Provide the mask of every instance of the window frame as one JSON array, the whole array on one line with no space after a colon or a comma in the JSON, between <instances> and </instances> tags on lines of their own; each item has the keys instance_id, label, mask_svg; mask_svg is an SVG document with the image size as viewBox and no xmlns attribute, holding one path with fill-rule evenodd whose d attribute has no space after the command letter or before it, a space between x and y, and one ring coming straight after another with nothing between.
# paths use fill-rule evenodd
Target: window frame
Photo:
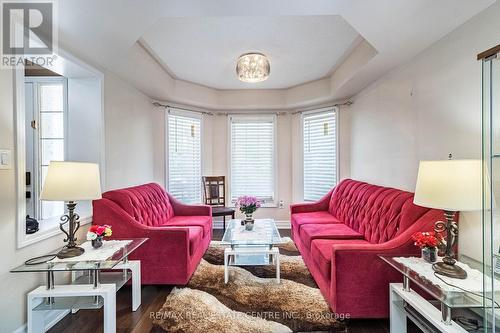
<instances>
[{"instance_id":1,"label":"window frame","mask_svg":"<svg viewBox=\"0 0 500 333\"><path fill-rule=\"evenodd\" d=\"M335 180L337 185L340 180L340 162L339 139L339 121L340 115L339 109L336 105L332 107L324 107L307 111L301 112L300 121L300 138L301 146L300 144L301 156L301 171L302 175L301 184L302 190L301 192L302 196L301 201L308 202L314 202L316 201L306 200L305 197L305 171L304 136L304 119L306 115L318 114L325 113L332 111L335 113L335 148L336 152L335 156L336 170Z\"/></svg>"},{"instance_id":2,"label":"window frame","mask_svg":"<svg viewBox=\"0 0 500 333\"><path fill-rule=\"evenodd\" d=\"M230 207L235 207L235 202L232 198L232 125L232 119L243 119L254 120L271 119L273 123L273 160L272 164L273 172L272 170L273 178L273 200L262 205L261 208L277 208L279 200L278 189L278 143L277 139L278 137L277 114L261 114L256 113L252 114L228 114L227 121L227 172L228 176L227 183L228 205Z\"/></svg>"},{"instance_id":3,"label":"window frame","mask_svg":"<svg viewBox=\"0 0 500 333\"><path fill-rule=\"evenodd\" d=\"M170 181L169 170L170 165L169 158L169 115L173 114L172 115L197 119L199 119L200 123L200 192L200 200L199 204L203 203L203 186L201 178L203 176L204 160L203 162L204 152L204 146L203 142L204 132L204 120L203 113L199 112L189 111L178 108L173 107L169 107L165 113L165 186L166 190L170 193Z\"/></svg>"},{"instance_id":4,"label":"window frame","mask_svg":"<svg viewBox=\"0 0 500 333\"><path fill-rule=\"evenodd\" d=\"M41 113L45 112L41 110L41 86L56 85L62 84L63 90L63 124L64 128L63 132L64 156L63 160L67 160L68 154L68 148L69 134L68 127L69 121L68 110L69 106L68 101L68 81L66 77L62 76L55 77L53 76L37 76L35 77L25 77L24 83L31 83L33 87L32 103L35 114L34 119L38 128L37 135L33 143L33 164L37 166L33 171L32 184L38 183L32 186L32 193L35 204L35 217L39 223L52 224L54 220L59 224L61 215L57 215L42 219L42 201L39 197L43 186L42 182L42 161L40 160L42 155L41 148L41 144L44 138L41 138ZM67 207L63 201L63 213L67 213Z\"/></svg>"},{"instance_id":5,"label":"window frame","mask_svg":"<svg viewBox=\"0 0 500 333\"><path fill-rule=\"evenodd\" d=\"M26 160L25 143L26 139L25 134L25 79L24 66L18 66L12 70L13 81L14 119L14 127L15 137L14 141L15 179L15 186L16 198L15 202L16 210L16 233L15 237L17 238L16 248L21 249L59 235L64 235L60 228L60 218L49 219L39 225L39 231L33 234L26 234L26 201L25 168ZM88 76L95 79L95 83L99 93L98 105L100 116L100 121L98 125L98 132L101 139L99 150L99 161L102 187L105 188L105 152L104 139L105 135L104 112L104 73L64 50L59 48L57 53L58 63L67 66L64 77L70 79L75 74L81 75L82 71L88 73ZM80 216L80 226L86 225L92 222L92 211L80 212L77 205L77 211ZM71 113L69 107L67 112Z\"/></svg>"}]
</instances>

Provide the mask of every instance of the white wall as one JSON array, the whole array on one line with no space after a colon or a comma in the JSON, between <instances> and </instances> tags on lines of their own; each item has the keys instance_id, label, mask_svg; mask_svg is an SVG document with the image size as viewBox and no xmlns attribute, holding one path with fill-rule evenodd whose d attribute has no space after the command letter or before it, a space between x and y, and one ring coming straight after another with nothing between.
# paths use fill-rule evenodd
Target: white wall
<instances>
[{"instance_id":1,"label":"white wall","mask_svg":"<svg viewBox=\"0 0 500 333\"><path fill-rule=\"evenodd\" d=\"M77 78L72 77L67 79L68 85L68 99L67 144L68 148L67 153L67 160L98 163L103 160L104 148L103 117L101 107L102 102L101 83L98 78L79 77ZM78 210L81 216L89 216L92 210L91 206L91 202L83 202L78 204ZM102 175L105 170L104 165L100 164L100 169Z\"/></svg>"},{"instance_id":2,"label":"white wall","mask_svg":"<svg viewBox=\"0 0 500 333\"><path fill-rule=\"evenodd\" d=\"M154 181L164 185L164 160L165 134L164 113L151 104L151 99L107 71L105 75L104 95L106 146L105 154L106 166L106 190L141 184Z\"/></svg>"},{"instance_id":3,"label":"white wall","mask_svg":"<svg viewBox=\"0 0 500 333\"><path fill-rule=\"evenodd\" d=\"M100 127L102 123L101 96L101 85L98 78L68 78L68 134L67 138L69 147L68 156L69 160L89 162L95 162L100 160L101 154L101 148L104 144L104 139L101 135L102 131Z\"/></svg>"},{"instance_id":4,"label":"white wall","mask_svg":"<svg viewBox=\"0 0 500 333\"><path fill-rule=\"evenodd\" d=\"M500 3L496 3L486 11L478 15L426 50L410 62L391 72L355 96L354 103L351 107L351 174L353 178L413 191L416 179L419 161L429 159L446 159L449 152L456 158L481 158L481 63L475 59L478 53L498 44L500 40ZM480 236L481 230L477 216L462 214L460 250L464 253L480 260Z\"/></svg>"}]
</instances>

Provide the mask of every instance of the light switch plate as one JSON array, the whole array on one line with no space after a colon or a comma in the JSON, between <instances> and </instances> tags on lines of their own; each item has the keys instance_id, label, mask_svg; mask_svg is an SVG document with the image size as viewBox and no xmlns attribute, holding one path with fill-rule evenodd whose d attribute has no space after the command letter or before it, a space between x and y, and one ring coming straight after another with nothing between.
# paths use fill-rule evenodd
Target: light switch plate
<instances>
[{"instance_id":1,"label":"light switch plate","mask_svg":"<svg viewBox=\"0 0 500 333\"><path fill-rule=\"evenodd\" d=\"M0 169L12 169L12 157L11 150L5 149L0 149Z\"/></svg>"}]
</instances>

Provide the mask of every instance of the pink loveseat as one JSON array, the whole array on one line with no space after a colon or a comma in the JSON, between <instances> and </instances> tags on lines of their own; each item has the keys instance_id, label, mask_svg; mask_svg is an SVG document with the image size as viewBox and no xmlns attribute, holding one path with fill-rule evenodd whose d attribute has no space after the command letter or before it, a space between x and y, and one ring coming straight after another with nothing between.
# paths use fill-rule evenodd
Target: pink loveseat
<instances>
[{"instance_id":1,"label":"pink loveseat","mask_svg":"<svg viewBox=\"0 0 500 333\"><path fill-rule=\"evenodd\" d=\"M392 188L383 187L348 179L341 182L319 201L313 203L295 204L291 206L292 237L302 255L307 266L332 310L337 313L348 314L353 318L383 318L389 316L389 282L402 282L402 275L380 259L377 255L420 256L420 250L415 246L411 236L417 231L432 231L434 222L442 218L442 211L420 207L413 204L413 194Z\"/></svg>"},{"instance_id":2,"label":"pink loveseat","mask_svg":"<svg viewBox=\"0 0 500 333\"><path fill-rule=\"evenodd\" d=\"M141 280L143 284L186 284L195 270L210 243L212 235L212 220L210 207L201 205L187 205L180 202L167 193L160 185L153 183L133 187L109 191L102 194L102 199L93 201L93 224L108 224L112 226L113 234L111 238L124 239L145 237L150 239L131 255L129 259L136 259L141 260Z\"/></svg>"}]
</instances>

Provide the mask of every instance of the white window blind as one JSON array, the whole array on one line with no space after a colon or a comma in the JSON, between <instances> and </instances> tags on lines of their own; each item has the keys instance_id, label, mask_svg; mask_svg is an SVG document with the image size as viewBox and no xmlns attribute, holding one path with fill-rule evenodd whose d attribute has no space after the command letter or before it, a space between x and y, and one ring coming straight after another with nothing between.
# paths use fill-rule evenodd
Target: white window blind
<instances>
[{"instance_id":1,"label":"white window blind","mask_svg":"<svg viewBox=\"0 0 500 333\"><path fill-rule=\"evenodd\" d=\"M195 115L185 115L175 112L175 110L170 110L168 116L168 192L178 199L186 203L201 203L201 116Z\"/></svg>"},{"instance_id":2,"label":"white window blind","mask_svg":"<svg viewBox=\"0 0 500 333\"><path fill-rule=\"evenodd\" d=\"M273 114L272 116L258 116L254 117L246 116L230 116L230 165L231 172L230 179L231 200L234 201L240 196L247 195L256 196L264 202L269 204L275 202L275 118Z\"/></svg>"},{"instance_id":3,"label":"white window blind","mask_svg":"<svg viewBox=\"0 0 500 333\"><path fill-rule=\"evenodd\" d=\"M326 194L337 183L337 144L336 113L333 108L323 112L309 113L303 115L303 141L304 145L303 149L304 195L304 200L309 201L313 201L317 200Z\"/></svg>"}]
</instances>

